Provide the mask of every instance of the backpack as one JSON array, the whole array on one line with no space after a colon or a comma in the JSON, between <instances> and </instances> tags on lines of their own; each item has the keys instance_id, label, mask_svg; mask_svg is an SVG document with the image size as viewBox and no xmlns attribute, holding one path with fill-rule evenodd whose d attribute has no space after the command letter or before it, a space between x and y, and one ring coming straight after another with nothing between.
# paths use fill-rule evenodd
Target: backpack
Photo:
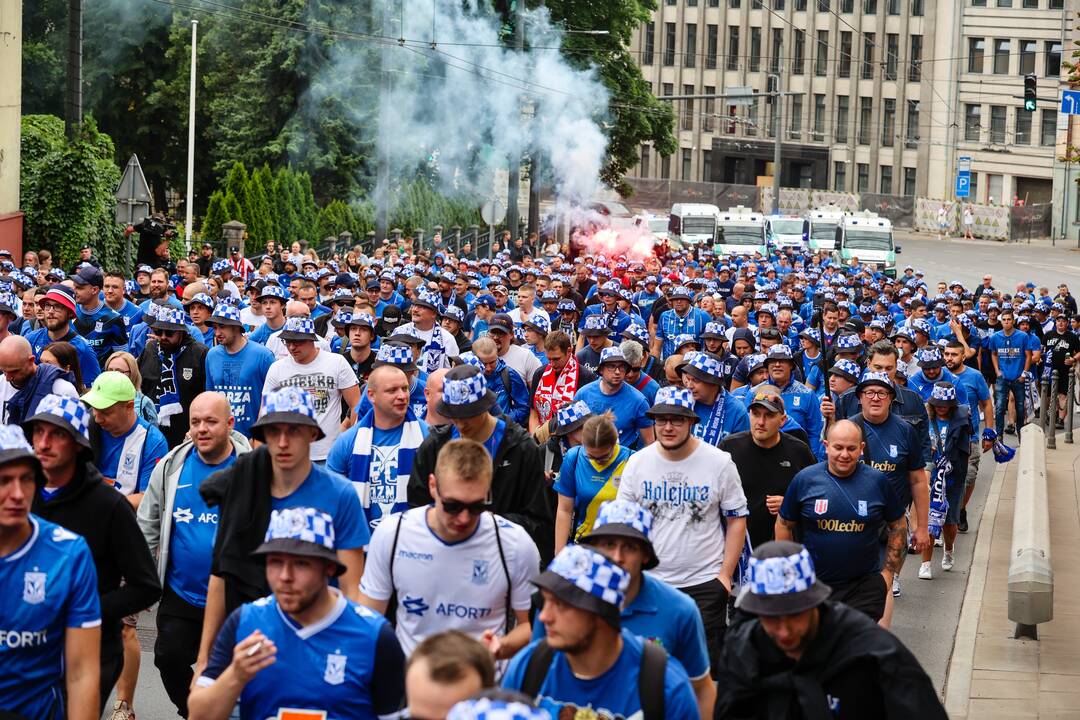
<instances>
[{"instance_id":1,"label":"backpack","mask_svg":"<svg viewBox=\"0 0 1080 720\"><path fill-rule=\"evenodd\" d=\"M643 649L638 680L638 690L643 720L665 720L665 706L664 685L668 653L660 646L643 639L642 643ZM553 661L555 652L544 639L537 644L532 653L526 666L520 691L531 698L536 698Z\"/></svg>"}]
</instances>

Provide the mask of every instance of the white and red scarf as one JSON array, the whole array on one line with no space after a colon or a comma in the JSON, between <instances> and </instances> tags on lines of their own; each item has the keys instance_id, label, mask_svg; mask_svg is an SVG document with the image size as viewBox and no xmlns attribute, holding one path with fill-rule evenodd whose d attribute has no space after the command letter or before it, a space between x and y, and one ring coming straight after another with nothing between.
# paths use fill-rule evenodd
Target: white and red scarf
<instances>
[{"instance_id":1,"label":"white and red scarf","mask_svg":"<svg viewBox=\"0 0 1080 720\"><path fill-rule=\"evenodd\" d=\"M554 368L549 364L545 369L541 377L533 402L541 423L546 422L563 407L573 402L578 383L579 366L575 356L571 354L561 373L556 374Z\"/></svg>"}]
</instances>

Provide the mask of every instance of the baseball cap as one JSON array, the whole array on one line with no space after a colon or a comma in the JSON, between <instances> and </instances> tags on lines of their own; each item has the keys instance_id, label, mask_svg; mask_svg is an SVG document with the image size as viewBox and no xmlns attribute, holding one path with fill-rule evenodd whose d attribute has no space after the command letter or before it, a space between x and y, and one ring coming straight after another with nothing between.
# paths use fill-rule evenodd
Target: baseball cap
<instances>
[{"instance_id":1,"label":"baseball cap","mask_svg":"<svg viewBox=\"0 0 1080 720\"><path fill-rule=\"evenodd\" d=\"M785 413L785 406L780 389L774 385L768 384L762 384L755 388L748 404L748 409L757 406L763 407L770 412L777 413Z\"/></svg>"},{"instance_id":2,"label":"baseball cap","mask_svg":"<svg viewBox=\"0 0 1080 720\"><path fill-rule=\"evenodd\" d=\"M498 313L492 317L488 324L488 332L496 331L510 334L514 334L514 323L512 319L508 314L502 313Z\"/></svg>"},{"instance_id":3,"label":"baseball cap","mask_svg":"<svg viewBox=\"0 0 1080 720\"><path fill-rule=\"evenodd\" d=\"M88 265L85 265L69 277L75 284L80 286L87 285L98 287L102 287L104 278L100 269Z\"/></svg>"},{"instance_id":4,"label":"baseball cap","mask_svg":"<svg viewBox=\"0 0 1080 720\"><path fill-rule=\"evenodd\" d=\"M105 410L118 403L134 401L136 394L134 386L129 378L120 372L112 371L106 371L99 374L95 379L89 391L80 398L94 409Z\"/></svg>"}]
</instances>

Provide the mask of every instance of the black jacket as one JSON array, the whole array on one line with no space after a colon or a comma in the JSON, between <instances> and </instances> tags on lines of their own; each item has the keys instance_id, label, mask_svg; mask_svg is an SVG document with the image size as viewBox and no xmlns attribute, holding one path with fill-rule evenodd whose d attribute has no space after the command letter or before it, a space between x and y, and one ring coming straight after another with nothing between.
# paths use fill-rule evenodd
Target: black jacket
<instances>
[{"instance_id":1,"label":"black jacket","mask_svg":"<svg viewBox=\"0 0 1080 720\"><path fill-rule=\"evenodd\" d=\"M155 563L137 521L135 512L126 497L104 482L100 471L91 463L81 459L70 484L47 502L39 494L35 495L31 512L84 537L91 551L96 568L102 615L102 643L105 647L110 641L119 642L122 618L148 608L161 597L161 588Z\"/></svg>"},{"instance_id":2,"label":"black jacket","mask_svg":"<svg viewBox=\"0 0 1080 720\"><path fill-rule=\"evenodd\" d=\"M220 506L219 522L214 545L211 573L225 580L226 611L230 612L242 604L268 595L270 590L266 580L264 562L250 554L263 542L271 512L270 479L273 473L269 452L264 445L239 456L234 464L207 477L200 485L199 493L210 508Z\"/></svg>"},{"instance_id":3,"label":"black jacket","mask_svg":"<svg viewBox=\"0 0 1080 720\"><path fill-rule=\"evenodd\" d=\"M939 719L947 718L932 682L910 651L893 635L880 627L865 615L842 604L827 601L821 605L819 630L797 663L788 659L767 636L757 618L737 611L726 634L717 675L718 696L714 715L716 719L827 720L857 717ZM836 705L836 712L830 712L828 696Z\"/></svg>"},{"instance_id":4,"label":"black jacket","mask_svg":"<svg viewBox=\"0 0 1080 720\"><path fill-rule=\"evenodd\" d=\"M549 492L543 471L543 452L529 433L511 420L506 419L506 431L494 457L494 472L491 491L493 512L524 527L537 545L542 559L550 559L553 553L554 525L546 493ZM424 506L434 502L428 490L428 478L434 471L438 451L451 439L453 425L432 427L428 436L417 450L408 485L408 502L411 507Z\"/></svg>"},{"instance_id":5,"label":"black jacket","mask_svg":"<svg viewBox=\"0 0 1080 720\"><path fill-rule=\"evenodd\" d=\"M189 417L188 410L193 400L206 389L205 372L205 358L208 348L188 337L183 349L175 363L174 376L179 400L183 408L182 412L172 416L169 426L159 426L171 449L183 442L189 429ZM156 341L149 340L138 362L140 373L142 377L141 392L156 402L160 392L161 364L158 354L158 345Z\"/></svg>"}]
</instances>

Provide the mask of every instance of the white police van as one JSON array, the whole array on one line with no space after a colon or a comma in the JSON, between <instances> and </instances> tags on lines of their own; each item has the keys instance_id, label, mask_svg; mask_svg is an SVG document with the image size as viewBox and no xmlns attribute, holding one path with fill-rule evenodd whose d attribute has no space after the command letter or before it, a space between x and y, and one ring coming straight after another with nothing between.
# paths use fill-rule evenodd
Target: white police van
<instances>
[{"instance_id":1,"label":"white police van","mask_svg":"<svg viewBox=\"0 0 1080 720\"><path fill-rule=\"evenodd\" d=\"M854 257L859 263L874 267L889 277L896 277L896 255L902 249L894 244L893 229L890 221L869 211L845 216L835 232L835 248L833 252L833 258L836 263L847 266Z\"/></svg>"},{"instance_id":2,"label":"white police van","mask_svg":"<svg viewBox=\"0 0 1080 720\"><path fill-rule=\"evenodd\" d=\"M835 205L827 205L812 210L807 213L807 219L809 223L809 247L810 251L829 250L834 250L836 238L836 230L846 215L843 209Z\"/></svg>"},{"instance_id":3,"label":"white police van","mask_svg":"<svg viewBox=\"0 0 1080 720\"><path fill-rule=\"evenodd\" d=\"M707 244L713 241L716 233L717 217L720 211L716 205L698 203L674 203L671 208L668 221L667 236L670 246L677 249L683 247L701 244Z\"/></svg>"},{"instance_id":4,"label":"white police van","mask_svg":"<svg viewBox=\"0 0 1080 720\"><path fill-rule=\"evenodd\" d=\"M808 247L809 223L807 219L795 216L772 215L767 220L767 231L768 247L780 250L791 248L802 251Z\"/></svg>"},{"instance_id":5,"label":"white police van","mask_svg":"<svg viewBox=\"0 0 1080 720\"><path fill-rule=\"evenodd\" d=\"M726 211L721 211L718 216L714 251L726 256L731 255L749 255L760 254L763 258L767 253L766 219L764 215L744 206L737 206Z\"/></svg>"}]
</instances>

